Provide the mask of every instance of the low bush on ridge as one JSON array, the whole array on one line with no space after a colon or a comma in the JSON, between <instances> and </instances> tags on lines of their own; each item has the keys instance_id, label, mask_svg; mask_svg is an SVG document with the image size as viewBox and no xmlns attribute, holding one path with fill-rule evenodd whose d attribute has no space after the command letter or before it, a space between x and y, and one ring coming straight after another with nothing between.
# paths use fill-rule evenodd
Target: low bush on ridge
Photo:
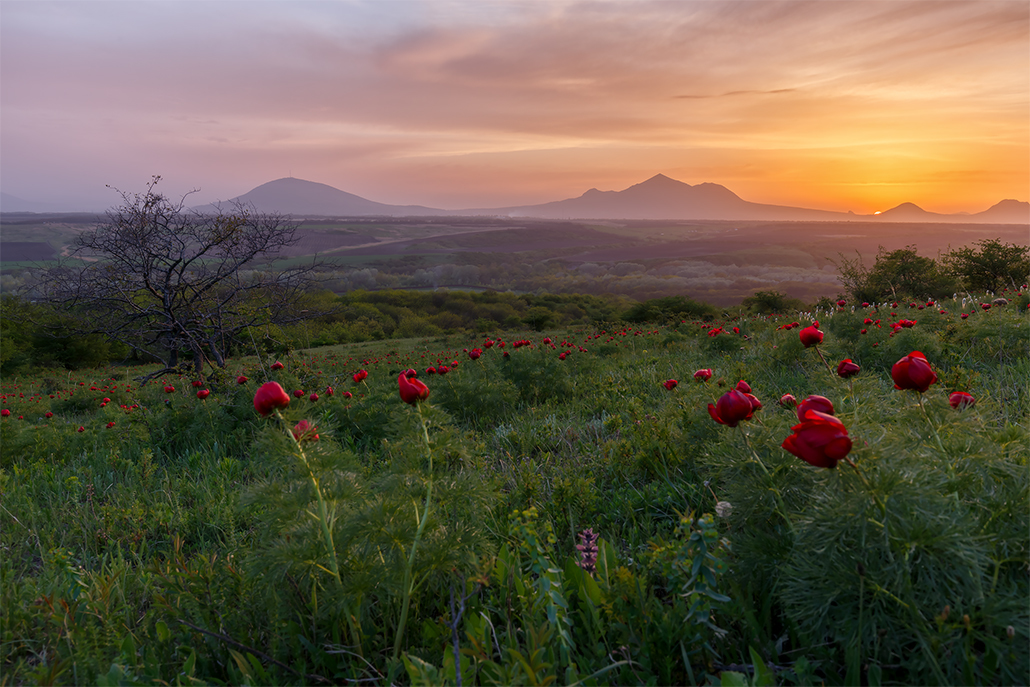
<instances>
[{"instance_id":1,"label":"low bush on ridge","mask_svg":"<svg viewBox=\"0 0 1030 687\"><path fill-rule=\"evenodd\" d=\"M139 388L132 369L47 373L2 381L0 435L2 667L11 682L138 684L203 682L282 684L341 682L633 684L774 684L1026 684L1030 679L1028 415L1027 305L950 300L862 307L842 304L819 314L573 328L539 332L511 331L348 346L275 359L241 359L213 378L170 377Z\"/></svg>"}]
</instances>

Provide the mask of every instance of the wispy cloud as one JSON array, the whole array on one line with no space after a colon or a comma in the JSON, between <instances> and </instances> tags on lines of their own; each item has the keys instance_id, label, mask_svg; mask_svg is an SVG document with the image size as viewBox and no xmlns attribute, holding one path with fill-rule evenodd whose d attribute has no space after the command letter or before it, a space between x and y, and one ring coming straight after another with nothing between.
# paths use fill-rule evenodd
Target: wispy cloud
<instances>
[{"instance_id":1,"label":"wispy cloud","mask_svg":"<svg viewBox=\"0 0 1030 687\"><path fill-rule=\"evenodd\" d=\"M747 2L369 2L340 3L8 2L0 4L0 113L0 169L5 190L27 193L45 183L96 184L95 156L103 154L124 185L145 166L159 173L169 164L223 197L275 177L284 165L308 177L381 199L427 204L543 201L584 190L599 171L617 187L641 180L632 175L660 159L686 181L718 181L755 200L776 201L784 185L760 185L746 156L811 177L808 205L874 201L839 191L907 158L914 179L929 169L1006 169L1018 189L1028 187L1028 137L1026 123L1030 108L1030 6L1023 2L873 1ZM473 198L459 176L496 181L503 190ZM966 182L966 204L1013 191ZM941 176L935 196L956 198ZM983 141L982 159L973 161L969 146ZM567 161L586 158L594 163L580 168ZM711 169L722 170L725 178L704 178Z\"/></svg>"}]
</instances>

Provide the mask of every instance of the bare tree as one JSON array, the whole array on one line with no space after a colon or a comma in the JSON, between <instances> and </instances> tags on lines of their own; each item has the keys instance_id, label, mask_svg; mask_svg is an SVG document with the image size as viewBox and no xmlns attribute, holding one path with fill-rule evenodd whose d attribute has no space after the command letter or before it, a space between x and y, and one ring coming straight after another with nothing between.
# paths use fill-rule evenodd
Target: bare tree
<instances>
[{"instance_id":1,"label":"bare tree","mask_svg":"<svg viewBox=\"0 0 1030 687\"><path fill-rule=\"evenodd\" d=\"M297 224L277 214L255 214L239 203L213 214L201 214L184 207L187 194L175 203L154 190L161 177L154 176L143 194L120 192L124 204L112 210L92 230L77 237L73 251L56 266L45 271L39 285L44 300L76 315L82 332L102 334L127 345L143 357L163 364L161 368L145 377L144 381L178 370L181 356L191 352L196 373L202 376L205 364L225 368L228 352L251 327L268 324L285 324L318 314L302 309L301 301L315 275L316 264L282 270L257 269L257 260L273 258L279 251L298 242Z\"/></svg>"}]
</instances>

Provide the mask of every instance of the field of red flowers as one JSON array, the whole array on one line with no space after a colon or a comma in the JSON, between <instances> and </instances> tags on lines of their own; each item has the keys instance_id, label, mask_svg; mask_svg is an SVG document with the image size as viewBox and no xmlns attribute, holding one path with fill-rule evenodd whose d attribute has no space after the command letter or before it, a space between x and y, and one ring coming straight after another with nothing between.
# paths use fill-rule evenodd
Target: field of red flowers
<instances>
[{"instance_id":1,"label":"field of red flowers","mask_svg":"<svg viewBox=\"0 0 1030 687\"><path fill-rule=\"evenodd\" d=\"M243 358L205 378L169 377L140 386L141 368L49 372L4 380L0 389L0 584L2 684L356 684L1027 684L1030 680L1030 532L1028 299L1020 294L1008 303L969 296L942 301L865 304L840 303L828 312L538 332L508 331L307 350L281 359Z\"/></svg>"}]
</instances>

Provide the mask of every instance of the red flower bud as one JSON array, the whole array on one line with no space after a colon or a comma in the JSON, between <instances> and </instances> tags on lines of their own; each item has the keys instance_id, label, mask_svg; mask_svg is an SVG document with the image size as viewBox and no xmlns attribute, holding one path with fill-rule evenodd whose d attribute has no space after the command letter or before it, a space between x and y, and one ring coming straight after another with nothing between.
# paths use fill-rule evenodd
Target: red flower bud
<instances>
[{"instance_id":1,"label":"red flower bud","mask_svg":"<svg viewBox=\"0 0 1030 687\"><path fill-rule=\"evenodd\" d=\"M823 340L823 333L814 324L799 331L799 337L801 342L806 348L820 344Z\"/></svg>"},{"instance_id":2,"label":"red flower bud","mask_svg":"<svg viewBox=\"0 0 1030 687\"><path fill-rule=\"evenodd\" d=\"M844 359L838 364L837 371L838 376L842 378L848 378L858 373L862 369L850 359Z\"/></svg>"},{"instance_id":3,"label":"red flower bud","mask_svg":"<svg viewBox=\"0 0 1030 687\"><path fill-rule=\"evenodd\" d=\"M976 399L970 394L966 392L957 391L951 393L949 396L949 403L953 409L963 409L975 405Z\"/></svg>"},{"instance_id":4,"label":"red flower bud","mask_svg":"<svg viewBox=\"0 0 1030 687\"><path fill-rule=\"evenodd\" d=\"M266 416L278 408L284 408L288 406L290 401L289 397L281 385L276 382L267 382L256 391L254 398L254 403L255 409L261 416Z\"/></svg>"},{"instance_id":5,"label":"red flower bud","mask_svg":"<svg viewBox=\"0 0 1030 687\"><path fill-rule=\"evenodd\" d=\"M284 368L284 366L282 362L276 361L271 366L271 370L279 370Z\"/></svg>"},{"instance_id":6,"label":"red flower bud","mask_svg":"<svg viewBox=\"0 0 1030 687\"><path fill-rule=\"evenodd\" d=\"M791 408L796 407L798 403L796 399L793 395L788 393L781 396L779 401L779 405L783 407L787 407Z\"/></svg>"},{"instance_id":7,"label":"red flower bud","mask_svg":"<svg viewBox=\"0 0 1030 687\"><path fill-rule=\"evenodd\" d=\"M836 417L814 410L807 410L801 423L792 428L793 434L783 441L782 447L796 456L816 467L835 468L837 461L843 459L851 451L852 443L842 422Z\"/></svg>"},{"instance_id":8,"label":"red flower bud","mask_svg":"<svg viewBox=\"0 0 1030 687\"><path fill-rule=\"evenodd\" d=\"M210 390L205 389L197 392L197 398L201 400L206 399L210 394Z\"/></svg>"},{"instance_id":9,"label":"red flower bud","mask_svg":"<svg viewBox=\"0 0 1030 687\"><path fill-rule=\"evenodd\" d=\"M933 371L924 355L918 351L914 351L897 361L892 368L891 373L895 388L899 390L916 390L923 394L931 385L937 382L937 376Z\"/></svg>"},{"instance_id":10,"label":"red flower bud","mask_svg":"<svg viewBox=\"0 0 1030 687\"><path fill-rule=\"evenodd\" d=\"M748 419L753 415L753 408L751 400L743 393L735 389L729 391L720 398L715 405L708 403L708 411L710 415L716 422L732 427L736 427L740 421Z\"/></svg>"},{"instance_id":11,"label":"red flower bud","mask_svg":"<svg viewBox=\"0 0 1030 687\"><path fill-rule=\"evenodd\" d=\"M805 413L809 410L813 410L830 415L834 415L834 408L832 403L828 398L817 395L810 395L798 404L797 413L799 420L803 420Z\"/></svg>"},{"instance_id":12,"label":"red flower bud","mask_svg":"<svg viewBox=\"0 0 1030 687\"><path fill-rule=\"evenodd\" d=\"M241 385L245 384L248 380L249 379L245 376L241 375L236 378L237 384Z\"/></svg>"},{"instance_id":13,"label":"red flower bud","mask_svg":"<svg viewBox=\"0 0 1030 687\"><path fill-rule=\"evenodd\" d=\"M711 369L698 369L693 375L694 379L701 382L706 382L711 378L713 374Z\"/></svg>"},{"instance_id":14,"label":"red flower bud","mask_svg":"<svg viewBox=\"0 0 1030 687\"><path fill-rule=\"evenodd\" d=\"M666 389L671 391L678 385L678 381L674 379L669 379L662 384Z\"/></svg>"},{"instance_id":15,"label":"red flower bud","mask_svg":"<svg viewBox=\"0 0 1030 687\"><path fill-rule=\"evenodd\" d=\"M297 442L306 441L319 441L319 436L316 432L318 428L306 420L300 420L291 431L293 436Z\"/></svg>"},{"instance_id":16,"label":"red flower bud","mask_svg":"<svg viewBox=\"0 0 1030 687\"><path fill-rule=\"evenodd\" d=\"M413 405L428 398L430 391L426 385L412 375L409 377L409 373L414 373L414 370L408 370L398 375L399 392L401 399L406 403Z\"/></svg>"}]
</instances>

